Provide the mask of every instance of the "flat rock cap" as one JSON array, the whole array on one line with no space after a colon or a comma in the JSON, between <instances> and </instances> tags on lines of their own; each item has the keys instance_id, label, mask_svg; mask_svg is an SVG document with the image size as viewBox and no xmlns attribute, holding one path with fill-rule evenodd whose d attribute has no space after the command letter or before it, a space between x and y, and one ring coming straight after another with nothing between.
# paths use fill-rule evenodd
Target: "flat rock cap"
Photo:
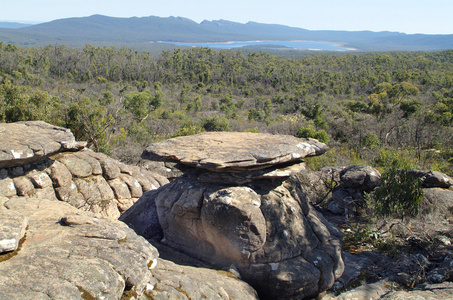
<instances>
[{"instance_id":1,"label":"flat rock cap","mask_svg":"<svg viewBox=\"0 0 453 300\"><path fill-rule=\"evenodd\" d=\"M305 157L320 155L327 151L328 147L324 144L314 139L297 138L293 136L285 135L276 135L260 133L234 132L206 132L200 134L173 138L162 142L153 144L146 148L142 154L142 158L152 160L176 161L186 165L218 172L239 172L247 170L253 170L265 168L274 165L298 161Z\"/></svg>"},{"instance_id":2,"label":"flat rock cap","mask_svg":"<svg viewBox=\"0 0 453 300\"><path fill-rule=\"evenodd\" d=\"M69 129L51 125L42 121L27 121L29 122L6 123L0 123L0 168L16 166L25 163L39 160L43 158L59 152L74 149L78 149L84 146L84 143L76 142L74 137Z\"/></svg>"}]
</instances>

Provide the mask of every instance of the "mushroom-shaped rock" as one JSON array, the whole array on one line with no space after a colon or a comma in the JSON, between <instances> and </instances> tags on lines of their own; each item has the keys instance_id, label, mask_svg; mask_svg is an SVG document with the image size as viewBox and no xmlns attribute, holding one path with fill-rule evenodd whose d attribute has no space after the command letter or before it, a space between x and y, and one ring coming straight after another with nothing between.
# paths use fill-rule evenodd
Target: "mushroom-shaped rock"
<instances>
[{"instance_id":1,"label":"mushroom-shaped rock","mask_svg":"<svg viewBox=\"0 0 453 300\"><path fill-rule=\"evenodd\" d=\"M120 219L146 238L153 239L221 269L227 269L234 265L240 275L258 291L260 297L276 299L312 297L329 288L342 273L344 268L341 251L342 233L325 220L308 202L300 187L302 183L295 174L304 169L302 158L322 154L328 147L316 140L266 134L242 133L223 133L205 133L193 136L176 138L150 146L144 151L142 158L177 161L185 174L159 189L145 193Z\"/></svg>"},{"instance_id":2,"label":"mushroom-shaped rock","mask_svg":"<svg viewBox=\"0 0 453 300\"><path fill-rule=\"evenodd\" d=\"M327 149L326 145L314 139L302 139L292 136L257 133L237 132L207 132L196 135L173 138L159 143L153 144L146 148L142 155L142 158L153 160L171 160L179 162L186 165L218 172L241 172L247 170L251 170L262 169L276 164L280 164L297 161L305 157L319 155L323 154Z\"/></svg>"},{"instance_id":3,"label":"mushroom-shaped rock","mask_svg":"<svg viewBox=\"0 0 453 300\"><path fill-rule=\"evenodd\" d=\"M65 128L54 126L41 121L28 121L30 122L6 123L0 123L0 168L16 166L24 163L36 161L56 153L67 150L84 148L85 143L76 142L74 137L70 130Z\"/></svg>"}]
</instances>

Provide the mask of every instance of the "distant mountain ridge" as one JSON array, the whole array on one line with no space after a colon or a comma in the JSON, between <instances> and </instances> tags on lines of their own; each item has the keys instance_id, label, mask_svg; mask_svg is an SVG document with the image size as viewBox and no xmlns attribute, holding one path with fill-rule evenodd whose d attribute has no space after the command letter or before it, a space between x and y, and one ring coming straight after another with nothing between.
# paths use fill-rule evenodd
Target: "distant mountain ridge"
<instances>
[{"instance_id":1,"label":"distant mountain ridge","mask_svg":"<svg viewBox=\"0 0 453 300\"><path fill-rule=\"evenodd\" d=\"M28 24L16 22L1 22L0 20L0 28L21 28L29 26L32 26L32 24Z\"/></svg>"},{"instance_id":2,"label":"distant mountain ridge","mask_svg":"<svg viewBox=\"0 0 453 300\"><path fill-rule=\"evenodd\" d=\"M413 50L426 51L453 49L453 35L430 35L418 34L412 35L394 32L311 30L280 25L249 22L244 24L225 20L205 21L198 23L189 19L180 17L171 17L165 18L153 16L146 17L118 18L99 15L95 15L87 17L62 19L20 28L0 28L0 41L21 46L42 46L50 44L63 44L79 47L88 44L103 46L123 46L143 49L154 46L151 42L159 41L164 42L217 42L263 40L299 40L322 41L340 43L347 47L351 47L363 51Z\"/></svg>"}]
</instances>

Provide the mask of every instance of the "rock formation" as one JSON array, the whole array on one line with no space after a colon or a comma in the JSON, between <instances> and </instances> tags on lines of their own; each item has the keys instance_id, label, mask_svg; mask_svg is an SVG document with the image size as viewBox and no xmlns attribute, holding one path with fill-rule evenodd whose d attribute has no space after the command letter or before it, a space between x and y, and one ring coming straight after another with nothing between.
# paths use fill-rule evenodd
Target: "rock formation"
<instances>
[{"instance_id":1,"label":"rock formation","mask_svg":"<svg viewBox=\"0 0 453 300\"><path fill-rule=\"evenodd\" d=\"M178 265L158 258L158 250L122 222L114 219L143 194L168 182L165 178L138 168L125 165L105 155L82 149L68 130L41 122L25 122L17 124L0 124L0 145L2 145L0 191L0 299L177 299L181 298L202 299L258 299L254 289L229 273Z\"/></svg>"},{"instance_id":2,"label":"rock formation","mask_svg":"<svg viewBox=\"0 0 453 300\"><path fill-rule=\"evenodd\" d=\"M84 144L76 142L72 133L68 130L42 122L21 122L23 123L0 124L0 143L2 150L0 157L0 196L8 197L17 196L32 196L40 198L55 199L67 202L78 208L116 219L140 197L146 192L169 182L166 178L137 167L128 166L103 154L79 147Z\"/></svg>"},{"instance_id":3,"label":"rock formation","mask_svg":"<svg viewBox=\"0 0 453 300\"><path fill-rule=\"evenodd\" d=\"M176 249L220 268L237 270L241 277L255 288L263 298L301 298L312 297L332 286L335 280L341 276L344 267L341 254L341 243L342 233L325 220L307 201L300 188L301 182L293 175L303 169L302 157L322 154L328 149L325 145L315 140L265 134L241 133L206 133L193 136L176 138L150 146L144 152L142 157L155 159L176 161L186 174L157 190L148 192L119 218L145 238L158 240Z\"/></svg>"}]
</instances>

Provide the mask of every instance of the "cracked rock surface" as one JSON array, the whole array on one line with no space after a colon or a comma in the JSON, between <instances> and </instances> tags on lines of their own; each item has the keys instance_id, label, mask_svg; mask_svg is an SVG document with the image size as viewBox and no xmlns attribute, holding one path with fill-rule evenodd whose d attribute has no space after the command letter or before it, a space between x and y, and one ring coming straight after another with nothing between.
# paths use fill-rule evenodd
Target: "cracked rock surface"
<instances>
[{"instance_id":1,"label":"cracked rock surface","mask_svg":"<svg viewBox=\"0 0 453 300\"><path fill-rule=\"evenodd\" d=\"M4 207L13 212L22 212L29 220L29 227L27 231L25 240L20 251L14 256L7 260L0 263L0 299L80 299L83 293L97 299L119 299L126 288L133 289L138 296L146 292L147 285L153 275L148 268L158 257L158 251L143 238L137 235L120 221L94 218L85 214L66 203L59 201L31 198L17 197L4 202Z\"/></svg>"}]
</instances>

